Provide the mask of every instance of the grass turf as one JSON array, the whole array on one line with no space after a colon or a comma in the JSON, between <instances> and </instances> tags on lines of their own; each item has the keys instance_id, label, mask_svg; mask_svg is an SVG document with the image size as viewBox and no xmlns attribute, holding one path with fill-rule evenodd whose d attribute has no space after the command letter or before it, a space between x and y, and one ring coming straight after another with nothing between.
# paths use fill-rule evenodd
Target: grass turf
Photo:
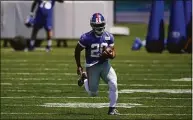
<instances>
[{"instance_id":1,"label":"grass turf","mask_svg":"<svg viewBox=\"0 0 193 120\"><path fill-rule=\"evenodd\" d=\"M33 52L16 52L9 48L1 48L1 119L192 119L192 96L191 92L192 86L192 71L191 64L192 66L191 54L171 54L165 51L161 54L151 54L146 52L144 48L139 51L131 51L131 47L133 40L137 37L145 38L147 25L141 24L121 24L124 26L128 26L131 31L130 36L115 36L115 41L117 56L111 63L116 71L118 78L118 87L119 91L126 89L133 90L136 92L126 93L119 93L118 103L126 103L131 104L130 108L118 107L119 112L123 115L117 116L108 116L107 114L108 108L84 108L54 107L50 107L40 106L46 103L95 103L109 103L107 89L109 88L101 80L99 90L99 96L95 98L89 98L83 87L76 86L78 77L76 74L76 67L73 55L75 45L77 41L68 41L69 47L67 48L58 48L54 47L52 52L48 53L41 50L37 50ZM178 80L182 78L191 78L187 80ZM158 92L151 93L148 91L152 91L157 90ZM82 57L82 63L84 63L84 54ZM164 90L167 92L159 92L160 90ZM137 92L134 90L141 90L141 92ZM178 92L176 93L170 93L171 91Z\"/></svg>"}]
</instances>

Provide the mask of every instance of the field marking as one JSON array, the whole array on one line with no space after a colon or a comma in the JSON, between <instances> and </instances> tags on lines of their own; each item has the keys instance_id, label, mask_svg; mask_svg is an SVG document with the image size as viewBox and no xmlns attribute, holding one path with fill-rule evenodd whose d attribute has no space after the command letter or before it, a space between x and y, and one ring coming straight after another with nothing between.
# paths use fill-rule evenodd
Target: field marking
<instances>
[{"instance_id":1,"label":"field marking","mask_svg":"<svg viewBox=\"0 0 193 120\"><path fill-rule=\"evenodd\" d=\"M108 99L108 97L93 97L95 98L91 97L49 97L35 96L30 96L16 97L17 96L13 97L9 96L11 97L0 97L2 99L86 99L84 98L89 99L102 99L100 98L104 99L104 98ZM159 99L157 100L161 99L164 100L162 99L166 100L164 99L169 100L174 100L189 99L193 99L191 98L177 98L167 97L169 98L165 97L119 97L119 99L132 99L130 100L135 99L133 100L138 99Z\"/></svg>"},{"instance_id":2,"label":"field marking","mask_svg":"<svg viewBox=\"0 0 193 120\"><path fill-rule=\"evenodd\" d=\"M136 93L137 91L137 93L141 92L154 93L190 93L191 95L192 91L191 89L123 89L118 91L120 92L118 93Z\"/></svg>"},{"instance_id":3,"label":"field marking","mask_svg":"<svg viewBox=\"0 0 193 120\"><path fill-rule=\"evenodd\" d=\"M46 107L62 107L77 108L100 108L109 107L109 103L83 103L79 102L81 103L44 103L43 105L39 105L39 106ZM143 104L131 103L117 103L116 107L127 108L131 108L133 107L142 105Z\"/></svg>"},{"instance_id":4,"label":"field marking","mask_svg":"<svg viewBox=\"0 0 193 120\"><path fill-rule=\"evenodd\" d=\"M54 80L55 82L55 80L62 81L60 80L64 80L66 79L58 78L36 78L32 77L34 78L30 77L26 78L20 77L17 78L13 77L3 77L3 79L8 80L19 80L24 81L33 80L37 81L35 80L43 80L50 81ZM164 79L150 78L144 78L142 79L135 79L135 82L137 80L141 81L145 80L146 81L164 81L164 80L168 81L171 79Z\"/></svg>"},{"instance_id":5,"label":"field marking","mask_svg":"<svg viewBox=\"0 0 193 120\"><path fill-rule=\"evenodd\" d=\"M1 85L12 85L12 83L1 83Z\"/></svg>"},{"instance_id":6,"label":"field marking","mask_svg":"<svg viewBox=\"0 0 193 120\"><path fill-rule=\"evenodd\" d=\"M78 108L98 108L109 107L109 103L89 103L87 104L89 105L85 105L88 103L80 103L81 104L77 103L76 104L72 103L74 104L70 103L48 103L50 104L39 105L23 104L1 104L1 106L18 107L32 107L37 106L37 107L41 106L46 107L63 107ZM144 106L140 104L137 104L137 105L134 103L135 104L131 103L118 103L116 107L123 108L141 107L142 108L182 108L193 107L191 106L182 106L184 105L178 106ZM95 105L92 104L97 104ZM77 105L78 104L80 105ZM98 105L100 106L97 106ZM127 106L124 106L125 105Z\"/></svg>"},{"instance_id":7,"label":"field marking","mask_svg":"<svg viewBox=\"0 0 193 120\"><path fill-rule=\"evenodd\" d=\"M13 73L1 72L1 74L6 75L49 75L47 74L52 75L57 75L55 74L59 75L57 74L62 75L73 75L71 76L75 75L73 76L77 75L76 76L78 75L75 73L60 73L56 72L58 73L51 72L53 73L40 72L42 73L38 72L32 73L28 72L24 73L25 72L19 73Z\"/></svg>"},{"instance_id":8,"label":"field marking","mask_svg":"<svg viewBox=\"0 0 193 120\"><path fill-rule=\"evenodd\" d=\"M123 94L128 93L126 94L131 93L145 93L143 92L148 93L171 93L175 94L177 93L190 94L192 93L191 89L121 89L123 90L119 90L118 93ZM59 92L59 93L63 91L61 90L31 90L22 89L18 90L2 90L6 92L6 91L13 92L38 92L43 91L48 92L52 92L56 93ZM103 92L108 93L108 91L100 91L98 92ZM104 85L106 85L105 83Z\"/></svg>"},{"instance_id":9,"label":"field marking","mask_svg":"<svg viewBox=\"0 0 193 120\"><path fill-rule=\"evenodd\" d=\"M48 64L42 63L32 63L34 64L30 63L16 63L18 64L13 63L15 64L7 63L8 65L15 66L29 66L27 67L32 66L36 66L37 67L38 66L43 67L48 66ZM55 64L54 65L55 67L58 66L56 67L61 66L70 66L70 64L62 62L63 63ZM4 65L6 63L1 63L1 65Z\"/></svg>"},{"instance_id":10,"label":"field marking","mask_svg":"<svg viewBox=\"0 0 193 120\"><path fill-rule=\"evenodd\" d=\"M59 113L8 113L2 112L0 113L6 115L4 114L12 115L10 114L14 115L18 115L16 114L21 115L30 115L28 114L32 115L31 114L43 115L48 114L46 115L57 114L61 114Z\"/></svg>"},{"instance_id":11,"label":"field marking","mask_svg":"<svg viewBox=\"0 0 193 120\"><path fill-rule=\"evenodd\" d=\"M35 70L48 71L55 71L68 70L68 68L64 68L60 69L58 68L21 68L15 67L17 68L11 67L13 68L2 68L1 71L5 71L4 70L8 71L13 70L18 70L16 71L21 70Z\"/></svg>"},{"instance_id":12,"label":"field marking","mask_svg":"<svg viewBox=\"0 0 193 120\"><path fill-rule=\"evenodd\" d=\"M67 79L57 78L41 78L27 77L29 78L20 77L14 78L16 77L3 77L3 79L8 80L15 80L24 81L28 81L32 80L35 81L42 81L46 80L47 81L62 81L60 80L64 81ZM153 78L145 78L141 79L134 79L135 82L136 80L139 81L175 81L184 82L188 82L192 80L190 79L193 79L193 78L185 78L183 80L181 79L167 79L159 78L161 79Z\"/></svg>"},{"instance_id":13,"label":"field marking","mask_svg":"<svg viewBox=\"0 0 193 120\"><path fill-rule=\"evenodd\" d=\"M21 86L26 85L48 85L61 86L78 86L78 84L68 84L54 83L17 83L19 84L14 84L17 85ZM1 83L1 85L14 85L11 83ZM118 86L127 86L127 84L118 84ZM98 84L101 86L108 86L108 84Z\"/></svg>"},{"instance_id":14,"label":"field marking","mask_svg":"<svg viewBox=\"0 0 193 120\"><path fill-rule=\"evenodd\" d=\"M123 116L125 115L140 116L190 116L191 115L192 117L192 114L151 114L145 113L137 114L130 113L126 114L119 114ZM1 115L60 115L63 113L11 113L1 112Z\"/></svg>"},{"instance_id":15,"label":"field marking","mask_svg":"<svg viewBox=\"0 0 193 120\"><path fill-rule=\"evenodd\" d=\"M193 78L180 78L178 79L171 79L171 81L192 81Z\"/></svg>"},{"instance_id":16,"label":"field marking","mask_svg":"<svg viewBox=\"0 0 193 120\"><path fill-rule=\"evenodd\" d=\"M75 73L68 73L60 72L62 73L56 72L49 73L45 72L40 72L42 73L38 72L32 72L34 73L26 72L20 72L22 73L17 72L13 73L14 72L10 73L6 72L1 72L2 75L49 75L47 74L52 75L76 75L77 77L77 74ZM127 75L125 76L129 75L130 76L135 75L139 75L146 76L150 75L154 76L159 75L165 75L163 76L170 75L179 75L179 73L174 73L176 74L172 73L173 74L166 73L168 74L162 73L164 74L160 73L148 73L150 74L146 73L138 73L140 74L134 73L136 74L132 73L128 73L124 74L120 73L117 73L117 75Z\"/></svg>"},{"instance_id":17,"label":"field marking","mask_svg":"<svg viewBox=\"0 0 193 120\"><path fill-rule=\"evenodd\" d=\"M153 86L151 87L156 86L172 86L170 87L175 86L179 86L177 87L184 86L193 86L191 85L175 85L171 84L167 85L162 85L158 84L160 85L157 85L153 84L155 85L149 84L129 84L126 86L137 86L135 87L142 86Z\"/></svg>"},{"instance_id":18,"label":"field marking","mask_svg":"<svg viewBox=\"0 0 193 120\"><path fill-rule=\"evenodd\" d=\"M0 70L6 72L11 70L14 71L24 71L28 70L43 71L66 71L69 69L67 68L44 68L44 66L41 68L42 67L38 68L40 67L36 68L38 67L32 68L21 68L15 67L7 68L3 68ZM156 70L152 69L149 69L145 70L146 73L146 71L150 72L165 72L165 69L158 69ZM138 69L132 69L132 72L144 72L144 70ZM175 72L179 72L183 70L181 69L176 69L171 71ZM184 73L186 70L188 72L192 70L188 69L183 69ZM115 69L116 71L116 68Z\"/></svg>"},{"instance_id":19,"label":"field marking","mask_svg":"<svg viewBox=\"0 0 193 120\"><path fill-rule=\"evenodd\" d=\"M125 116L123 115L128 116L126 115L130 116L128 115L139 116L189 116L193 114L145 114L147 113L141 114L134 114L130 113L132 114L129 113L127 114L119 114L121 115Z\"/></svg>"},{"instance_id":20,"label":"field marking","mask_svg":"<svg viewBox=\"0 0 193 120\"><path fill-rule=\"evenodd\" d=\"M29 80L36 81L45 81L43 80L48 81L62 81L60 80L65 81L65 79L59 78L34 78L30 77L26 78L20 77L16 78L12 77L5 77L2 79L9 80L13 80L26 81L31 81Z\"/></svg>"},{"instance_id":21,"label":"field marking","mask_svg":"<svg viewBox=\"0 0 193 120\"><path fill-rule=\"evenodd\" d=\"M191 73L191 68L188 67L190 66L185 65L171 64L165 65L163 66L155 64L145 65L143 64L145 63L137 64L120 64L116 63L118 64L110 64L115 67L115 68L119 66L119 67L123 67L132 68L134 72L135 69L135 72L140 71L138 72L143 72L144 70L139 69L145 67L149 66L147 67L152 67L152 69L155 67L162 67L166 69L167 68L171 68L176 67L174 68L183 70L187 71L190 71ZM34 68L38 67L39 68L44 67L49 65L47 64L41 64L43 63L37 64L22 64L24 63L16 64L8 64L9 66L6 65L1 63L1 66L2 70L5 66L5 68L8 67L12 66L13 67L22 67L20 66L27 67L25 66L30 67L36 67ZM76 68L73 66L72 66L68 64L56 64L53 66L50 65L50 67L61 68L68 67L72 67L72 68L74 67L75 70ZM173 71L177 72L175 71L181 72L178 70L173 70ZM159 70L165 70L161 68L160 69L156 69ZM156 71L158 72L160 71Z\"/></svg>"},{"instance_id":22,"label":"field marking","mask_svg":"<svg viewBox=\"0 0 193 120\"><path fill-rule=\"evenodd\" d=\"M166 86L171 87L180 87L187 86L185 87L191 86L193 85L171 85L173 84L169 85L159 85L145 84L118 84L118 86L128 86L139 87L143 86L156 87L161 87L159 86L164 87ZM16 84L21 86L24 85L47 85L62 86L77 86L77 84L68 84L54 83L18 83L20 84ZM1 85L14 85L11 83L1 83ZM98 84L102 86L107 86L107 84Z\"/></svg>"},{"instance_id":23,"label":"field marking","mask_svg":"<svg viewBox=\"0 0 193 120\"><path fill-rule=\"evenodd\" d=\"M73 61L69 60L45 60L47 61L43 60L29 60L25 59L27 60L23 59L13 59L15 60L7 59L2 59L1 62L55 62L53 63L57 62L55 63L62 62L63 63L68 62L73 63ZM113 62L128 63L132 63L145 62L150 63L148 62L158 63L162 62L161 63L167 62L166 61L174 63L173 62L175 61L176 63L180 63L182 62L178 62L176 61L180 61L175 59L174 60L170 60L166 59L167 60L116 60Z\"/></svg>"}]
</instances>

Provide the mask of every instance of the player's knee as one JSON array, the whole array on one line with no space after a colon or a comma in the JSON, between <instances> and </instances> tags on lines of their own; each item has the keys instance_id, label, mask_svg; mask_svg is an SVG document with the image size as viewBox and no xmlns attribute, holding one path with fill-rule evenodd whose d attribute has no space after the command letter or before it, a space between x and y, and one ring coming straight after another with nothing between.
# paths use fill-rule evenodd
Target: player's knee
<instances>
[{"instance_id":1,"label":"player's knee","mask_svg":"<svg viewBox=\"0 0 193 120\"><path fill-rule=\"evenodd\" d=\"M94 97L96 97L98 94L98 92L91 92L90 90L89 95L89 96Z\"/></svg>"},{"instance_id":2,"label":"player's knee","mask_svg":"<svg viewBox=\"0 0 193 120\"><path fill-rule=\"evenodd\" d=\"M47 38L48 40L52 39L52 30L47 30Z\"/></svg>"}]
</instances>

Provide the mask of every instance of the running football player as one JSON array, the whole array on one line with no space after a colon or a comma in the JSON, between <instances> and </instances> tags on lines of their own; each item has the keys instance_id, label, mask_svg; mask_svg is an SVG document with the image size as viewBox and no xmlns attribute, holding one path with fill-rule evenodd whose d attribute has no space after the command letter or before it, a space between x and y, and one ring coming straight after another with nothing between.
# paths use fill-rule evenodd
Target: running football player
<instances>
[{"instance_id":1,"label":"running football player","mask_svg":"<svg viewBox=\"0 0 193 120\"><path fill-rule=\"evenodd\" d=\"M77 85L82 86L84 83L85 89L91 97L97 96L98 92L99 81L101 77L104 81L104 82L108 84L109 88L109 97L110 101L108 114L111 115L117 115L119 114L115 107L117 102L118 96L117 80L117 76L114 70L110 64L109 61L110 59L114 59L116 55L115 56L114 38L112 34L106 31L105 30L105 23L106 25L105 19L102 14L98 13L94 13L91 18L90 23L92 30L86 33L81 36L75 49L75 58L77 66L77 74L81 76L80 80L79 80ZM83 72L83 68L81 65L80 57L82 49L85 49L86 67L86 72Z\"/></svg>"}]
</instances>

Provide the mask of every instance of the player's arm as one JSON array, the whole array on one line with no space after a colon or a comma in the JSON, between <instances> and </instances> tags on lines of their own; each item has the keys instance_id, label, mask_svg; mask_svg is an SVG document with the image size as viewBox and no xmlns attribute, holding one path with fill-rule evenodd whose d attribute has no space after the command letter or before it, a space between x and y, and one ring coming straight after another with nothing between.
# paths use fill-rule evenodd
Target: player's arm
<instances>
[{"instance_id":1,"label":"player's arm","mask_svg":"<svg viewBox=\"0 0 193 120\"><path fill-rule=\"evenodd\" d=\"M110 39L109 44L108 44L111 49L111 52L110 59L114 59L116 56L115 43L114 45L115 40L113 35L111 33L110 35Z\"/></svg>"},{"instance_id":2,"label":"player's arm","mask_svg":"<svg viewBox=\"0 0 193 120\"><path fill-rule=\"evenodd\" d=\"M31 14L33 14L36 6L38 3L38 1L36 0L34 0L31 6Z\"/></svg>"},{"instance_id":3,"label":"player's arm","mask_svg":"<svg viewBox=\"0 0 193 120\"><path fill-rule=\"evenodd\" d=\"M114 46L110 46L112 50L111 56L110 59L114 59L116 57L116 53L115 48Z\"/></svg>"},{"instance_id":4,"label":"player's arm","mask_svg":"<svg viewBox=\"0 0 193 120\"><path fill-rule=\"evenodd\" d=\"M83 68L82 68L80 59L81 53L81 51L85 48L83 47L78 43L76 46L74 54L76 63L77 65L77 74L79 75L83 72Z\"/></svg>"}]
</instances>

